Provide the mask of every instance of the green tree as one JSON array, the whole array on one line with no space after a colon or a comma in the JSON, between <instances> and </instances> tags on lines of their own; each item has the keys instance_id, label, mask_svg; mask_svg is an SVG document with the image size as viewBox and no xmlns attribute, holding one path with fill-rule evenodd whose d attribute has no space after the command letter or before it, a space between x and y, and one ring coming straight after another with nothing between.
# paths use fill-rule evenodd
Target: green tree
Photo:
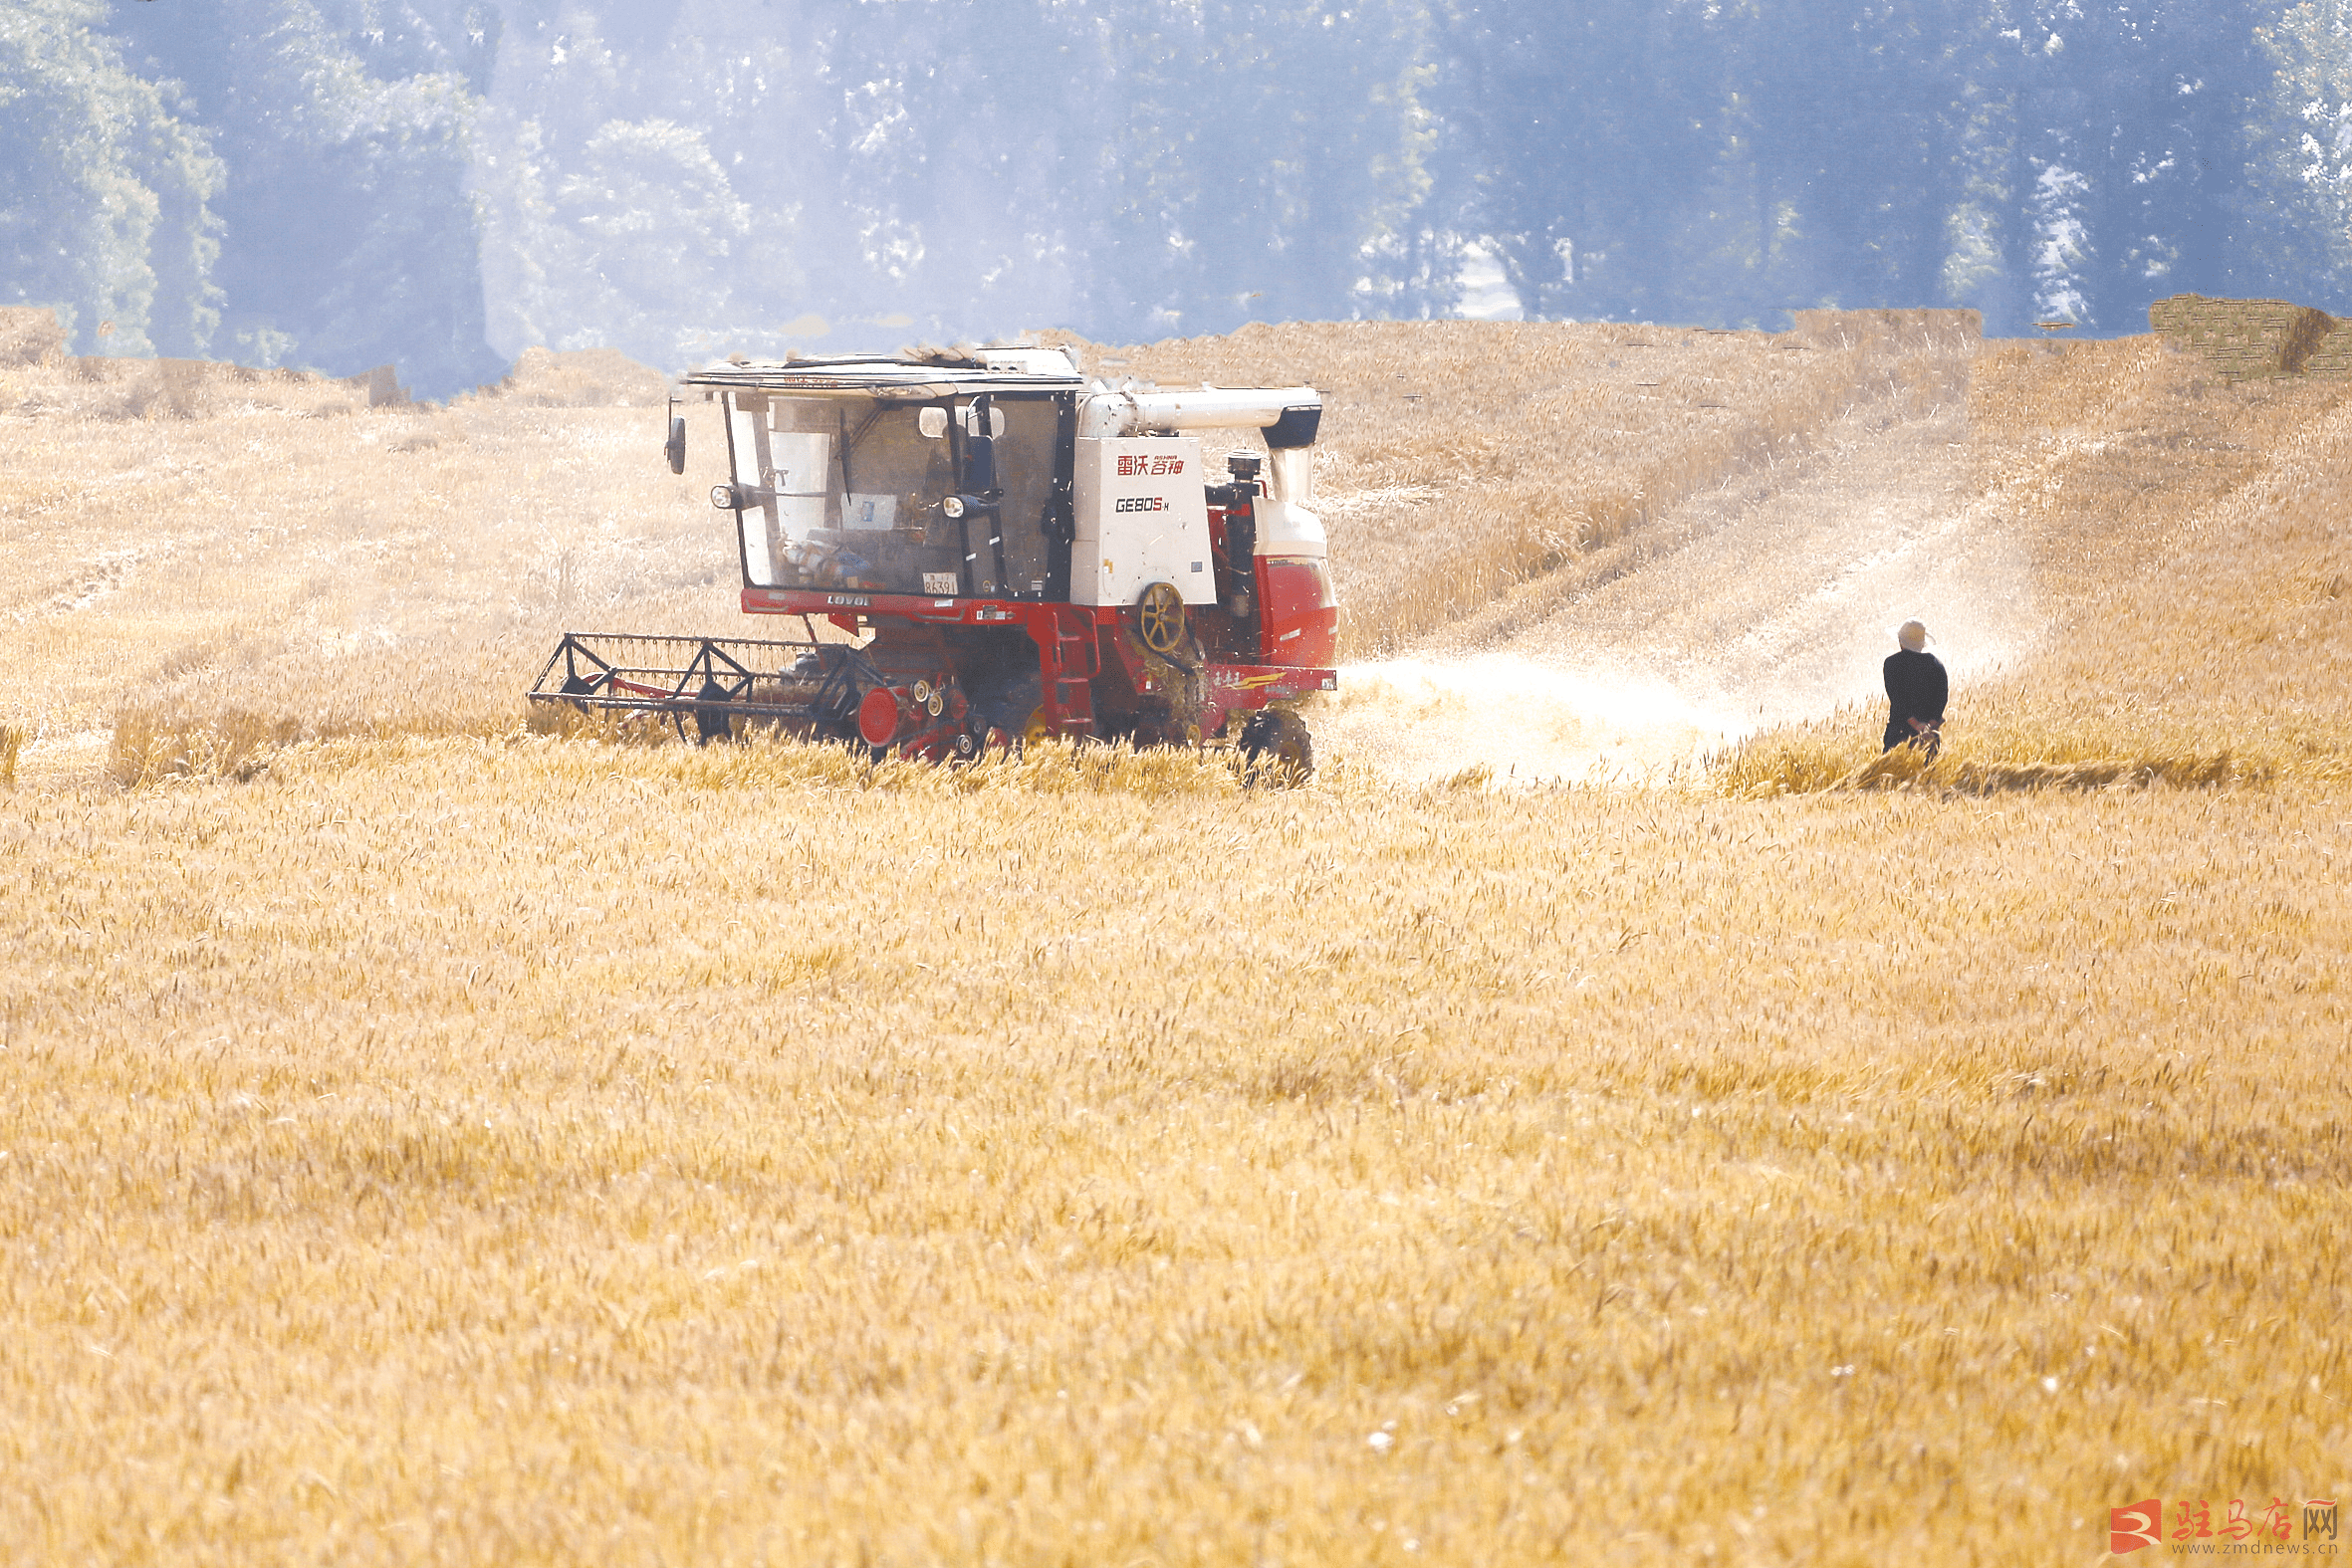
<instances>
[{"instance_id":1,"label":"green tree","mask_svg":"<svg viewBox=\"0 0 2352 1568\"><path fill-rule=\"evenodd\" d=\"M1420 98L1428 82L1426 13L1419 5L1378 0L1205 0L1196 10L1137 5L1112 12L1111 76L1120 89L1100 133L1121 155L1109 166L1101 221L1118 276L1101 278L1095 298L1125 328L1222 332L1246 322L1386 315L1398 309L1413 235L1431 186L1426 164L1434 131ZM1131 278L1148 286L1112 294Z\"/></svg>"},{"instance_id":2,"label":"green tree","mask_svg":"<svg viewBox=\"0 0 2352 1568\"><path fill-rule=\"evenodd\" d=\"M2259 265L2276 288L2340 311L2352 303L2352 18L2340 0L2305 0L2256 33L2270 76L2247 134L2253 153L2246 214L2261 235Z\"/></svg>"},{"instance_id":3,"label":"green tree","mask_svg":"<svg viewBox=\"0 0 2352 1568\"><path fill-rule=\"evenodd\" d=\"M1522 0L1452 0L1438 13L1439 47L1448 62L1438 112L1465 147L1454 208L1463 227L1491 240L1510 284L1529 316L1636 319L1679 312L1682 291L1670 258L1675 235L1702 204L1722 151L1728 86L1704 8L1677 0L1593 0L1573 6Z\"/></svg>"},{"instance_id":4,"label":"green tree","mask_svg":"<svg viewBox=\"0 0 2352 1568\"><path fill-rule=\"evenodd\" d=\"M178 93L128 71L117 42L98 28L106 9L94 0L15 0L0 10L0 299L56 308L79 351L128 355L204 353L218 327L221 295L212 278L221 224L213 208L225 176L205 131L181 118Z\"/></svg>"},{"instance_id":5,"label":"green tree","mask_svg":"<svg viewBox=\"0 0 2352 1568\"><path fill-rule=\"evenodd\" d=\"M495 376L504 366L484 344L475 212L466 185L470 129L497 41L498 13L472 0L175 0L170 4L118 6L113 25L149 76L175 78L228 169L215 207L223 224L216 279L223 293L223 349L249 361L301 363L344 374L391 361L425 395L445 395Z\"/></svg>"},{"instance_id":6,"label":"green tree","mask_svg":"<svg viewBox=\"0 0 2352 1568\"><path fill-rule=\"evenodd\" d=\"M1380 314L1398 308L1397 268L1408 266L1431 126L1417 100L1427 70L1422 6L1415 0L1207 0L1180 6L1124 0L1086 9L1049 0L908 0L888 6L812 0L798 18L827 97L813 138L833 171L828 189L808 191L807 232L849 242L809 249L811 284L867 312L905 312L931 330L955 335L1059 320L1108 336L1223 331L1248 320Z\"/></svg>"},{"instance_id":7,"label":"green tree","mask_svg":"<svg viewBox=\"0 0 2352 1568\"><path fill-rule=\"evenodd\" d=\"M1983 72L2004 103L2006 167L1993 181L2009 191L2011 242L2007 262L2022 295L2015 317L1988 316L1996 330L2025 331L2033 320L2064 320L2099 333L2145 332L2149 302L2177 291L2233 294L2246 287L2244 231L2231 219L2247 170L2240 127L2257 81L2252 67L2256 10L2242 0L2104 0L2096 5L2040 0L1999 10L1999 48Z\"/></svg>"},{"instance_id":8,"label":"green tree","mask_svg":"<svg viewBox=\"0 0 2352 1568\"><path fill-rule=\"evenodd\" d=\"M633 11L569 4L511 6L506 14L493 93L473 132L473 181L484 219L483 267L492 341L509 355L530 344L570 347L608 344L664 367L734 348L774 351L823 334L803 276L799 224L811 187L826 181L828 160L808 120L808 105L816 89L791 13L712 0L688 0L675 8Z\"/></svg>"}]
</instances>

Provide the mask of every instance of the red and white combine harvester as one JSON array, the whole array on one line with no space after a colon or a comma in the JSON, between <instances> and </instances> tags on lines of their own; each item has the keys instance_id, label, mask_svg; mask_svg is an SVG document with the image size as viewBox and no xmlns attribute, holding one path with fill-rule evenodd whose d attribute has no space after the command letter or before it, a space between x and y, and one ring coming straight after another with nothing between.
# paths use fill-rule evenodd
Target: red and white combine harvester
<instances>
[{"instance_id":1,"label":"red and white combine harvester","mask_svg":"<svg viewBox=\"0 0 2352 1568\"><path fill-rule=\"evenodd\" d=\"M1335 686L1336 611L1321 524L1308 508L1321 398L1312 388L1172 390L1089 381L1061 348L1010 347L916 356L720 362L683 378L723 406L732 478L711 496L737 523L745 612L801 617L800 636L769 640L568 634L529 693L536 704L653 713L709 742L761 725L868 746L875 754L944 761L1037 735L1195 746L1224 737L1256 760L1312 768L1308 733L1288 702ZM1268 453L1235 452L1210 476L1195 429L1262 429ZM667 452L673 471L684 472L685 426L673 413Z\"/></svg>"}]
</instances>

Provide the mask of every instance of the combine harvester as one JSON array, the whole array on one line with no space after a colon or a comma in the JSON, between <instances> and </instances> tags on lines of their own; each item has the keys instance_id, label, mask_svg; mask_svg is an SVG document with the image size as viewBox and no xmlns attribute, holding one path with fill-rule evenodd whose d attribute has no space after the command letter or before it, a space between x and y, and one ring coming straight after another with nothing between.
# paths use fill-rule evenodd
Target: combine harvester
<instances>
[{"instance_id":1,"label":"combine harvester","mask_svg":"<svg viewBox=\"0 0 2352 1568\"><path fill-rule=\"evenodd\" d=\"M871 747L873 755L946 762L1026 738L1067 735L1146 746L1236 743L1250 759L1311 770L1311 741L1289 701L1335 687L1336 610L1321 524L1308 507L1321 400L1314 388L1170 390L1089 382L1060 348L992 347L965 354L720 362L683 378L723 404L732 481L713 488L712 504L736 518L746 613L799 616L801 636L769 640L567 634L528 695L534 704L656 714L707 744L756 726ZM1223 481L1209 482L1196 429L1261 428L1270 453L1230 453ZM666 452L673 472L685 471L685 421L673 409Z\"/></svg>"}]
</instances>

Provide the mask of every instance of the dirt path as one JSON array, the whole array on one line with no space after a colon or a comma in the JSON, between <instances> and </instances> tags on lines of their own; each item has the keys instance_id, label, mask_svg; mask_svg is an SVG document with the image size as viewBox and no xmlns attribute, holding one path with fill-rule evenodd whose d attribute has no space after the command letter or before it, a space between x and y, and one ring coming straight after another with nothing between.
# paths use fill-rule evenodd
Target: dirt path
<instances>
[{"instance_id":1,"label":"dirt path","mask_svg":"<svg viewBox=\"0 0 2352 1568\"><path fill-rule=\"evenodd\" d=\"M1957 684L2020 652L2037 632L2029 575L1998 513L1976 490L1964 416L1959 412L1873 429L1868 415L1850 418L1824 453L1776 489L1751 482L1697 499L1650 527L1627 570L1578 592L1531 584L1482 626L1473 622L1442 654L1349 667L1342 675L1342 695L1315 723L1322 749L1406 778L1446 777L1478 764L1507 779L1658 777L1764 725L1881 701L1878 664L1894 646L1888 629L1914 613L1926 620Z\"/></svg>"}]
</instances>

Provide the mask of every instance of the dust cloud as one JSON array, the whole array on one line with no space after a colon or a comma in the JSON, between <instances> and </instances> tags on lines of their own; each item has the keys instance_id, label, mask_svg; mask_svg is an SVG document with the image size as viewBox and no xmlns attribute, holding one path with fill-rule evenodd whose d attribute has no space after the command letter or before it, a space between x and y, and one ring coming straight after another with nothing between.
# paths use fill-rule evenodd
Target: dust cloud
<instances>
[{"instance_id":1,"label":"dust cloud","mask_svg":"<svg viewBox=\"0 0 2352 1568\"><path fill-rule=\"evenodd\" d=\"M1412 657L1343 668L1339 695L1314 719L1320 750L1404 780L1444 779L1483 765L1501 784L1558 780L1658 783L1695 769L1707 754L1771 725L1820 718L1859 704L1853 721L1874 731L1884 720L1879 664L1895 645L1891 628L1918 615L1955 679L1954 718L1965 724L1968 681L2019 656L2040 636L2027 561L2005 501L1979 484L1962 413L1895 422L1884 411L1849 414L1816 457L1768 481L1747 474L1650 524L1627 565L1602 581L1526 585L1491 628L1472 622L1452 644Z\"/></svg>"}]
</instances>

